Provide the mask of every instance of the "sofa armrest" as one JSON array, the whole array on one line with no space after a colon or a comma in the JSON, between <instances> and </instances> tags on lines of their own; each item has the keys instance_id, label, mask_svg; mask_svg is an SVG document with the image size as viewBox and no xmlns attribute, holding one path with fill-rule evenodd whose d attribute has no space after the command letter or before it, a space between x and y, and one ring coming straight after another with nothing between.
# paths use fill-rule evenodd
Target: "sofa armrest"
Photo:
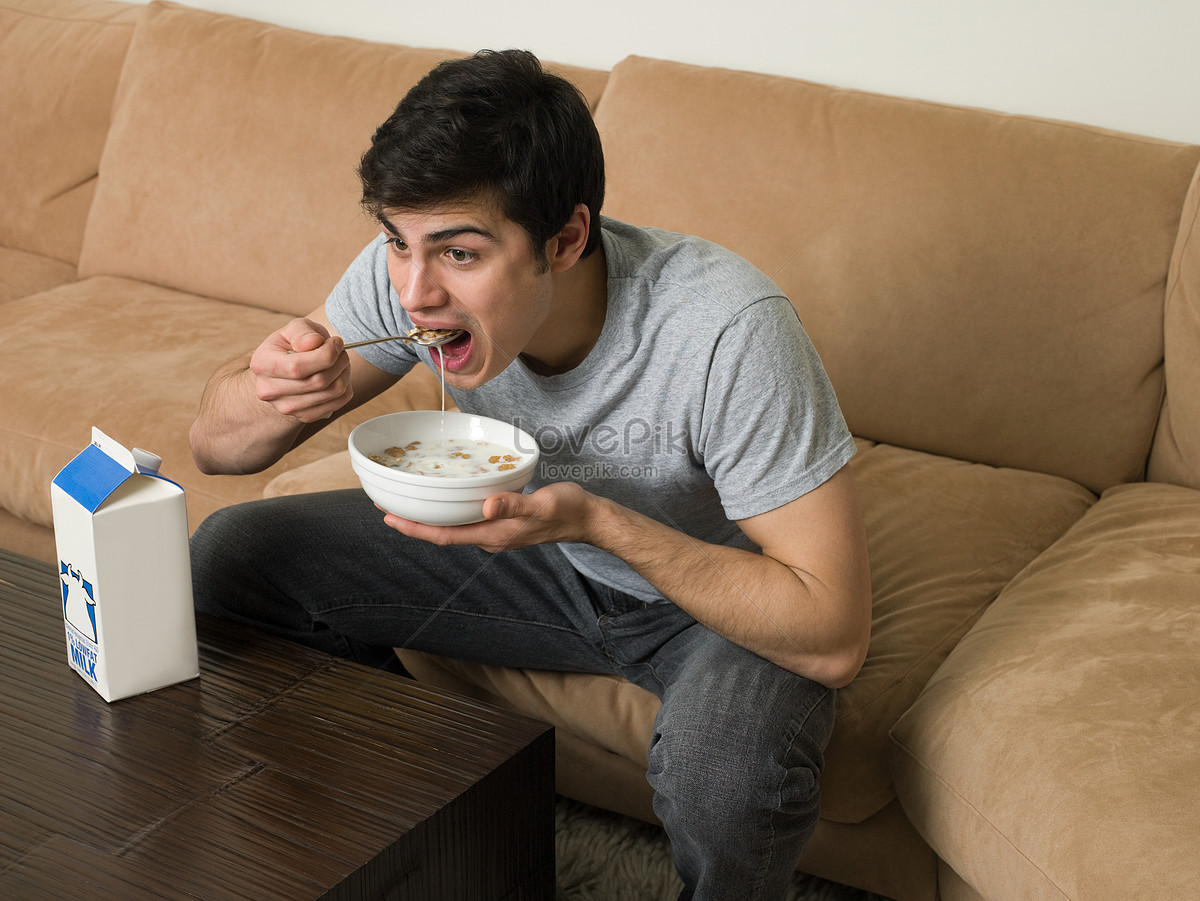
<instances>
[{"instance_id":1,"label":"sofa armrest","mask_svg":"<svg viewBox=\"0 0 1200 901\"><path fill-rule=\"evenodd\" d=\"M1157 898L1200 897L1200 875L1192 856L1200 841L1200 762L1194 749L1200 714L1200 490L1144 482L1112 489L1061 539L1012 582L949 657L892 732L891 762L901 802L918 830L945 862L984 898L1101 899L1139 897L1153 884Z\"/></svg>"}]
</instances>

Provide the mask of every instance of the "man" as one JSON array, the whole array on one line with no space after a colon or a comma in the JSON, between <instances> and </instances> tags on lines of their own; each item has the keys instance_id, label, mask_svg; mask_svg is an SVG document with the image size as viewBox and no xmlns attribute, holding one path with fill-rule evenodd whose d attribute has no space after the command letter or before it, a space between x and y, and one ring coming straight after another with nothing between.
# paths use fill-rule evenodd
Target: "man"
<instances>
[{"instance_id":1,"label":"man","mask_svg":"<svg viewBox=\"0 0 1200 901\"><path fill-rule=\"evenodd\" d=\"M845 465L854 447L821 366L789 302L765 276L737 256L704 241L600 218L604 179L600 141L581 95L525 52L505 51L442 64L415 86L376 133L361 163L364 205L382 227L320 309L269 336L252 354L221 367L207 387L191 437L196 461L208 473L264 469L333 419L383 391L417 363L443 368L447 390L461 409L517 423L537 437L544 457L526 494L502 493L485 501L486 522L435 528L380 513L360 490L263 501L219 511L197 529L193 549L196 606L371 665L394 666L397 645L485 663L622 675L658 694L663 703L648 755L648 777L689 899L779 899L818 818L818 782L837 689L852 680L865 657L870 615L869 570L858 500ZM438 354L396 342L345 351L346 341L404 332L413 326L464 330Z\"/></svg>"}]
</instances>

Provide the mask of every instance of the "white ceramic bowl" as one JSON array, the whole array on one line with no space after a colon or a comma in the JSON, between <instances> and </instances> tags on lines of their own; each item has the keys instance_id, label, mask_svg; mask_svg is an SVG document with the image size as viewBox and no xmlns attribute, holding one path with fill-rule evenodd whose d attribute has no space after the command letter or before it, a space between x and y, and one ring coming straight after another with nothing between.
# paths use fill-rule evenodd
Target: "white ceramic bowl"
<instances>
[{"instance_id":1,"label":"white ceramic bowl","mask_svg":"<svg viewBox=\"0 0 1200 901\"><path fill-rule=\"evenodd\" d=\"M363 422L352 431L348 441L352 466L368 496L382 509L411 520L434 525L458 525L482 521L483 500L500 492L520 492L531 479L539 458L539 451L533 438L521 429L498 420L456 411L409 411L388 414ZM488 441L514 450L522 458L515 469L469 476L431 476L397 470L371 460L370 456L393 446L403 446L415 440L431 444L442 439L463 439Z\"/></svg>"}]
</instances>

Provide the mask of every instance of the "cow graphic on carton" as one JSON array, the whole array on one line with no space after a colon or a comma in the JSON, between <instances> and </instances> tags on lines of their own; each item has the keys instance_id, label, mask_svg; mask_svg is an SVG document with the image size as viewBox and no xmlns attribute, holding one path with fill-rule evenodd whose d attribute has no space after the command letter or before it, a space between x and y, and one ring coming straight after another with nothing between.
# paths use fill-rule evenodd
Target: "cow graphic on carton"
<instances>
[{"instance_id":1,"label":"cow graphic on carton","mask_svg":"<svg viewBox=\"0 0 1200 901\"><path fill-rule=\"evenodd\" d=\"M64 618L67 622L93 641L98 640L96 621L95 598L92 584L82 577L81 573L60 560L60 573ZM76 583L76 590L72 591L72 582Z\"/></svg>"}]
</instances>

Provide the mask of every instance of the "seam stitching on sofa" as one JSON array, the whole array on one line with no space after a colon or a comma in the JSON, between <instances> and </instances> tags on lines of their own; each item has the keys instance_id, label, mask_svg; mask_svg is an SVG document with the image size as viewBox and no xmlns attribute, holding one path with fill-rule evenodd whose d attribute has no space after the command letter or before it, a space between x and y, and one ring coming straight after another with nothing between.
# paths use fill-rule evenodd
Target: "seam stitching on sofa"
<instances>
[{"instance_id":1,"label":"seam stitching on sofa","mask_svg":"<svg viewBox=\"0 0 1200 901\"><path fill-rule=\"evenodd\" d=\"M987 816L975 805L921 759L903 742L893 732L888 732L893 746L908 757L913 763L939 784L964 807L969 809L1007 846L1019 857L1026 862L1066 901L1074 901L1044 869L1031 859L1025 852L1018 848L1008 836Z\"/></svg>"}]
</instances>

